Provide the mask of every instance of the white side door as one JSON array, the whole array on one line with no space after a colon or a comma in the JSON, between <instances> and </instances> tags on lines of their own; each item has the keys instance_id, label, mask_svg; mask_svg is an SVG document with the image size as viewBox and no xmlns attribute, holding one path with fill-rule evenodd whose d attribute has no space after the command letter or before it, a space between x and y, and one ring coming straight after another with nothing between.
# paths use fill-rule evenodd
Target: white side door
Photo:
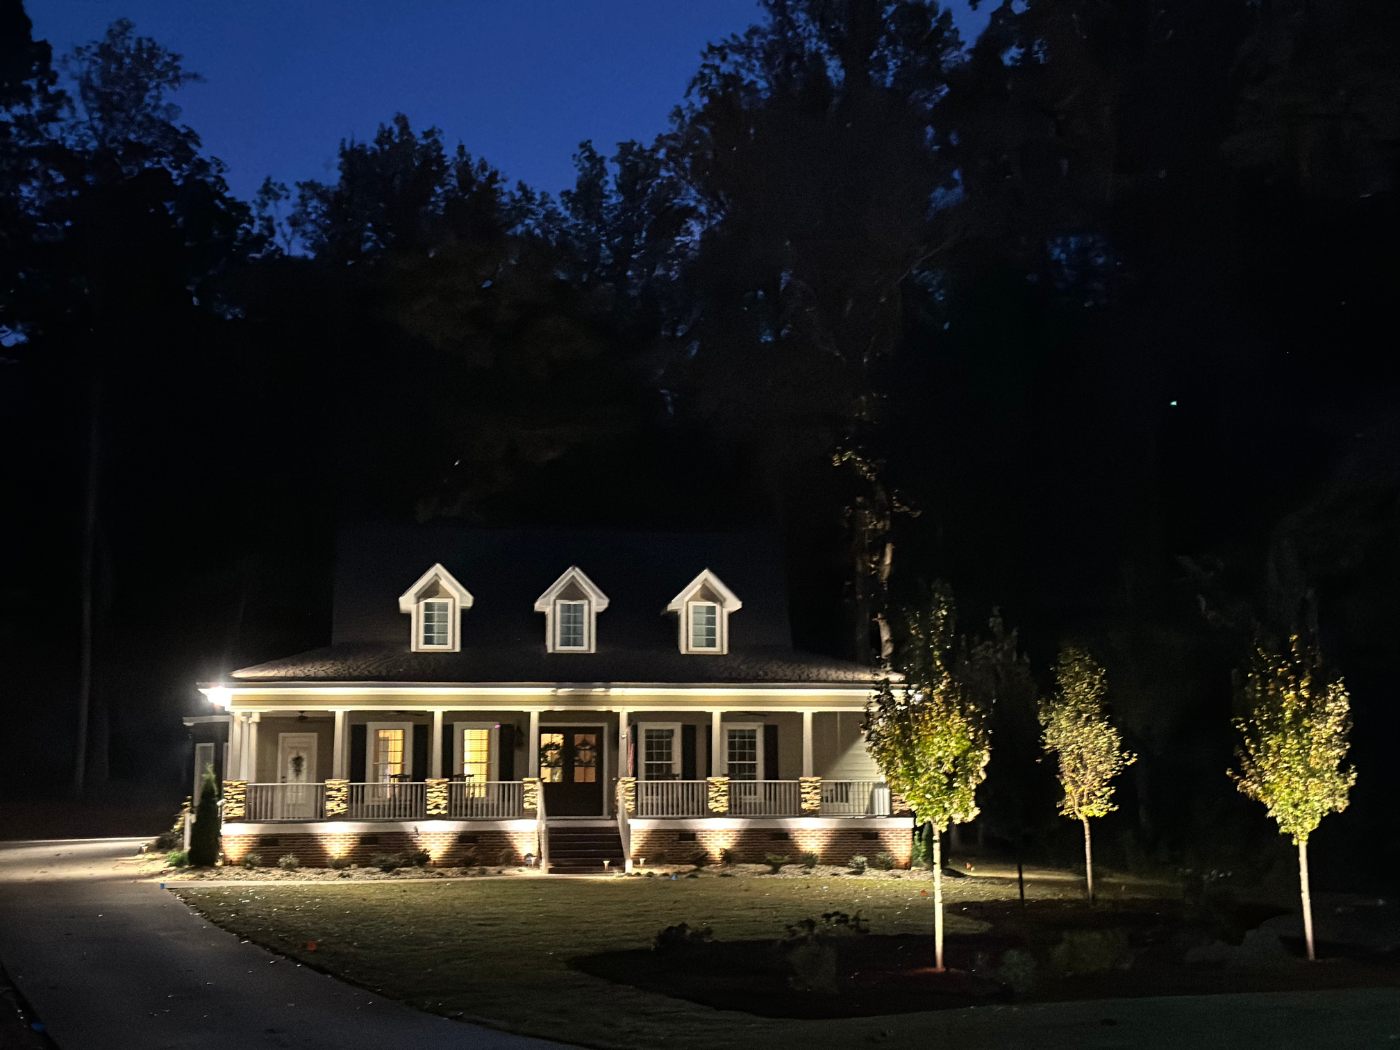
<instances>
[{"instance_id":1,"label":"white side door","mask_svg":"<svg viewBox=\"0 0 1400 1050\"><path fill-rule=\"evenodd\" d=\"M316 760L317 756L317 735L313 733L280 733L278 746L279 796L276 819L289 820L311 820L317 818Z\"/></svg>"}]
</instances>

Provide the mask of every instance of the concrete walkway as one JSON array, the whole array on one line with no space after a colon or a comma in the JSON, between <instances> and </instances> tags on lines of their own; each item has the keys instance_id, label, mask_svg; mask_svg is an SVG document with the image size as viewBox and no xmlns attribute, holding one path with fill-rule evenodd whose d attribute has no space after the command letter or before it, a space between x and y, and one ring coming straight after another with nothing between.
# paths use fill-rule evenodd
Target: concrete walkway
<instances>
[{"instance_id":1,"label":"concrete walkway","mask_svg":"<svg viewBox=\"0 0 1400 1050\"><path fill-rule=\"evenodd\" d=\"M271 954L205 922L157 885L135 882L120 860L136 853L142 839L0 842L0 961L61 1050L110 1050L114 1048L232 1050L269 1047L320 1050L420 1046L511 1050L557 1046L423 1013L355 988Z\"/></svg>"}]
</instances>

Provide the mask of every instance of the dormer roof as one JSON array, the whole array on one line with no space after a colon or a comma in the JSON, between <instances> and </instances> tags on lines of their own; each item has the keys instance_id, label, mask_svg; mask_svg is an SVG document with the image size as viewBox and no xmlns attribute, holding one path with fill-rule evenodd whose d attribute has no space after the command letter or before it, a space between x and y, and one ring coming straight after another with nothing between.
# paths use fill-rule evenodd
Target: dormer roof
<instances>
[{"instance_id":1,"label":"dormer roof","mask_svg":"<svg viewBox=\"0 0 1400 1050\"><path fill-rule=\"evenodd\" d=\"M684 611L685 604L703 592L708 594L719 603L724 612L729 613L739 610L743 605L742 601L707 567L685 586L667 605L666 611L680 613Z\"/></svg>"},{"instance_id":2,"label":"dormer roof","mask_svg":"<svg viewBox=\"0 0 1400 1050\"><path fill-rule=\"evenodd\" d=\"M534 604L535 612L550 613L556 600L580 597L590 602L593 612L600 612L608 608L609 599L577 565L572 565L548 588L537 598Z\"/></svg>"},{"instance_id":3,"label":"dormer roof","mask_svg":"<svg viewBox=\"0 0 1400 1050\"><path fill-rule=\"evenodd\" d=\"M470 609L474 602L473 595L440 563L436 563L420 576L398 599L398 608L401 613L412 613L415 606L434 585L456 600L460 609Z\"/></svg>"}]
</instances>

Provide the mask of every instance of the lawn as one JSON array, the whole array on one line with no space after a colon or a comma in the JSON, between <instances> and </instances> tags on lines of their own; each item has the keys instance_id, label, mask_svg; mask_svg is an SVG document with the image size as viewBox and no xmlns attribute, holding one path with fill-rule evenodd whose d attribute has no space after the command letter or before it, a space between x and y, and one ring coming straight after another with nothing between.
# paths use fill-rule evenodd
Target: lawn
<instances>
[{"instance_id":1,"label":"lawn","mask_svg":"<svg viewBox=\"0 0 1400 1050\"><path fill-rule=\"evenodd\" d=\"M709 924L721 940L777 939L788 923L828 911L861 912L878 934L927 933L933 921L928 879L837 878L706 878L480 879L430 883L356 885L351 882L226 887L181 885L177 895L220 925L263 945L424 1009L572 1043L613 1047L760 1045L771 1048L846 1045L913 1037L920 1031L920 1014L835 1020L764 1019L745 1013L712 1009L586 975L570 966L571 959L602 952L646 948L660 928L674 923ZM1014 881L968 877L948 884L949 934L976 932L982 925L961 914L968 902L1015 898ZM1075 883L1042 884L1046 897L1077 893ZM968 964L953 956L949 965Z\"/></svg>"}]
</instances>

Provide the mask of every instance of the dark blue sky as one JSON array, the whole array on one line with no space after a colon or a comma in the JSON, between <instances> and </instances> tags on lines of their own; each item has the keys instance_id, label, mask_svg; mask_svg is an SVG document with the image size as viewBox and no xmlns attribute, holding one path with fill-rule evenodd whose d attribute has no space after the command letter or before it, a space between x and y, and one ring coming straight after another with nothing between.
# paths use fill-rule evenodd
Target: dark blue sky
<instances>
[{"instance_id":1,"label":"dark blue sky","mask_svg":"<svg viewBox=\"0 0 1400 1050\"><path fill-rule=\"evenodd\" d=\"M398 110L407 113L416 127L439 125L450 145L458 141L514 178L554 193L572 183L572 154L579 141L591 138L604 153L625 138L647 141L664 128L671 109L680 100L704 44L744 28L758 17L757 0L408 0L399 4L362 0L28 0L36 35L51 41L57 54L100 35L112 20L129 16L139 30L185 56L185 64L208 79L181 92L185 120L201 134L208 151L226 161L234 192L248 198L267 173L285 181L332 177L336 147L342 137L367 137Z\"/></svg>"}]
</instances>

